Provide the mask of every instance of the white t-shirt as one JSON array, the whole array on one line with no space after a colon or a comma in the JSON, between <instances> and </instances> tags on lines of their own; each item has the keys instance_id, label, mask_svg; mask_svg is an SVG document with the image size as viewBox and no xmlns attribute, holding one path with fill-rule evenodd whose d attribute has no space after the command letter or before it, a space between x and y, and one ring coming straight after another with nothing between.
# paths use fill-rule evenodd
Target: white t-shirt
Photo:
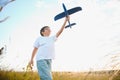
<instances>
[{"instance_id":1,"label":"white t-shirt","mask_svg":"<svg viewBox=\"0 0 120 80\"><path fill-rule=\"evenodd\" d=\"M37 54L36 55L36 59L37 61L43 59L54 59L55 55L55 44L54 44L57 38L55 37L57 36L45 37L41 37L43 36L39 37L38 37L34 43L34 47L38 48Z\"/></svg>"}]
</instances>

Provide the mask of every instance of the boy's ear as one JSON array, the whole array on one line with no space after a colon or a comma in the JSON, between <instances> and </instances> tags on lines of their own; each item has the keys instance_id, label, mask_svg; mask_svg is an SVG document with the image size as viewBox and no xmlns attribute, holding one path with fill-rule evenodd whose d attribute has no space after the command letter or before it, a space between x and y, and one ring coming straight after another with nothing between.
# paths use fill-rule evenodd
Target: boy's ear
<instances>
[{"instance_id":1,"label":"boy's ear","mask_svg":"<svg viewBox=\"0 0 120 80\"><path fill-rule=\"evenodd\" d=\"M40 32L43 34L41 35L44 35L44 31Z\"/></svg>"}]
</instances>

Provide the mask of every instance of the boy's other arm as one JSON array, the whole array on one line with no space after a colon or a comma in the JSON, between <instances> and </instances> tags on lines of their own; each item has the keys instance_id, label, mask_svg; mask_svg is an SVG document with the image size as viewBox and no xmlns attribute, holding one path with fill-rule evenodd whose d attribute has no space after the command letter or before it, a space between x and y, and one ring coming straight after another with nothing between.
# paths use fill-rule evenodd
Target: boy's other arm
<instances>
[{"instance_id":1,"label":"boy's other arm","mask_svg":"<svg viewBox=\"0 0 120 80\"><path fill-rule=\"evenodd\" d=\"M62 26L58 32L56 34L57 39L63 31L68 20L69 20L69 16L68 15L65 19L65 20Z\"/></svg>"},{"instance_id":2,"label":"boy's other arm","mask_svg":"<svg viewBox=\"0 0 120 80\"><path fill-rule=\"evenodd\" d=\"M31 61L30 59L29 65L32 65L33 67L33 60L36 53L38 49L39 48L34 48L32 52Z\"/></svg>"}]
</instances>

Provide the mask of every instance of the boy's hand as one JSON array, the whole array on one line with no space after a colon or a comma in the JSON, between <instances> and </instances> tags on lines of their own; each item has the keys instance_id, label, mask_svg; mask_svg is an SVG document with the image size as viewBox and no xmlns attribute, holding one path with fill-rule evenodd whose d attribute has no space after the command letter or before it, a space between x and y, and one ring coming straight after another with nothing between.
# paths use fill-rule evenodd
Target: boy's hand
<instances>
[{"instance_id":1,"label":"boy's hand","mask_svg":"<svg viewBox=\"0 0 120 80\"><path fill-rule=\"evenodd\" d=\"M31 60L28 64L29 66L33 66L33 60Z\"/></svg>"},{"instance_id":2,"label":"boy's hand","mask_svg":"<svg viewBox=\"0 0 120 80\"><path fill-rule=\"evenodd\" d=\"M27 66L27 69L31 69L32 70L33 65L33 61L30 61Z\"/></svg>"},{"instance_id":3,"label":"boy's hand","mask_svg":"<svg viewBox=\"0 0 120 80\"><path fill-rule=\"evenodd\" d=\"M69 21L70 20L70 16L68 16L70 15L66 16L66 21Z\"/></svg>"}]
</instances>

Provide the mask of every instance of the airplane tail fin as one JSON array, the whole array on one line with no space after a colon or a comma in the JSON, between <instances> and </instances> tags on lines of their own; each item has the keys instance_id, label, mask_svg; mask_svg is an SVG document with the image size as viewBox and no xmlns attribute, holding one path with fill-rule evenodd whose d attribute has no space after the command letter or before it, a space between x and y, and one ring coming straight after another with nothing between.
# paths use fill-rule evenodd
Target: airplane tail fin
<instances>
[{"instance_id":1,"label":"airplane tail fin","mask_svg":"<svg viewBox=\"0 0 120 80\"><path fill-rule=\"evenodd\" d=\"M75 25L77 24L75 23L71 23L73 24L70 24L64 27L66 28L70 27L70 28Z\"/></svg>"}]
</instances>

